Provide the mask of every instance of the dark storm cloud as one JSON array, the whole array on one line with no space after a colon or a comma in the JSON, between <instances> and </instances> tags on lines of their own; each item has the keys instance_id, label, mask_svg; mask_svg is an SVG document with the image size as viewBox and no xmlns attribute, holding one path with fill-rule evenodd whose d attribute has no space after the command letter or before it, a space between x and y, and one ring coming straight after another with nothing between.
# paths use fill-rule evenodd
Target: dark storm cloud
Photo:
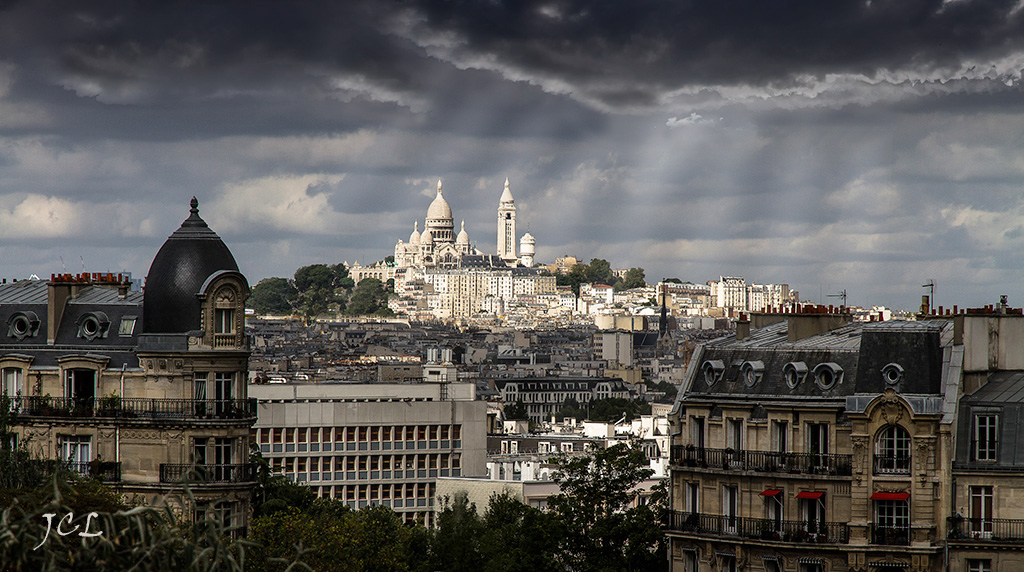
<instances>
[{"instance_id":1,"label":"dark storm cloud","mask_svg":"<svg viewBox=\"0 0 1024 572\"><path fill-rule=\"evenodd\" d=\"M955 70L968 61L980 60L979 65L1021 49L1024 44L1024 16L1016 8L1016 1L862 0L800 0L783 3L739 1L705 2L680 2L673 0L644 0L632 2L592 2L588 0L555 0L538 2L487 2L465 1L411 2L424 19L412 28L424 44L443 32L451 36L441 51L472 64L484 55L515 70L553 78L591 90L594 96L613 107L632 101L644 106L651 102L651 91L706 85L749 85L781 88L796 83L798 75L862 74L872 78L881 72L908 69L924 72L943 69Z\"/></svg>"},{"instance_id":2,"label":"dark storm cloud","mask_svg":"<svg viewBox=\"0 0 1024 572\"><path fill-rule=\"evenodd\" d=\"M1024 204L1018 188L1024 169L1021 71L1024 67L1023 15L1012 2L891 0L810 2L567 1L91 2L36 0L0 3L0 238L14 245L3 262L11 276L59 270L59 257L143 272L156 248L187 214L188 198L199 195L203 215L229 243L252 282L310 263L381 259L420 222L440 177L456 218L485 253L495 250L494 209L506 175L519 208L520 229L536 236L540 261L562 254L607 258L616 266L644 266L649 277L676 276L700 282L726 273L817 291L822 275L852 291L913 307L926 277L953 284L966 266L976 270L962 286L973 299L1024 279Z\"/></svg>"}]
</instances>

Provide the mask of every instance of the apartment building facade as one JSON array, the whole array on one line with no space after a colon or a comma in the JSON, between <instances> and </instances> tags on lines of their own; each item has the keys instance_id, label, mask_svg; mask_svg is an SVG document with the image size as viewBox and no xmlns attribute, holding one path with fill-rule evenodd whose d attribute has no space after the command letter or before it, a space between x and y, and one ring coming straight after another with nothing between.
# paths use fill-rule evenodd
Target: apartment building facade
<instances>
[{"instance_id":1,"label":"apartment building facade","mask_svg":"<svg viewBox=\"0 0 1024 572\"><path fill-rule=\"evenodd\" d=\"M1024 443L1018 444L1016 421L1024 389L1024 319L1019 310L995 307L938 315L926 312L915 322L888 321L853 325L847 316L819 308L798 314L753 315L749 331L742 321L736 335L709 342L697 351L672 417L675 428L671 465L671 509L667 523L672 570L792 570L804 572L886 570L981 572L1019 569L1024 563L1024 504L1018 491L1024 483Z\"/></svg>"},{"instance_id":2,"label":"apartment building facade","mask_svg":"<svg viewBox=\"0 0 1024 572\"><path fill-rule=\"evenodd\" d=\"M246 395L248 341L244 333L244 304L250 289L227 247L198 215L198 201L193 197L190 215L162 246L148 271L145 293L132 291L126 277L109 274L54 275L49 281L29 280L0 285L0 319L8 324L7 336L0 344L0 381L17 414L17 437L36 457L60 460L76 471L98 477L129 497L136 495L152 503L170 502L187 514L216 518L229 527L246 527L255 475L249 463L249 428L256 418L255 405ZM179 495L187 482L193 496Z\"/></svg>"}]
</instances>

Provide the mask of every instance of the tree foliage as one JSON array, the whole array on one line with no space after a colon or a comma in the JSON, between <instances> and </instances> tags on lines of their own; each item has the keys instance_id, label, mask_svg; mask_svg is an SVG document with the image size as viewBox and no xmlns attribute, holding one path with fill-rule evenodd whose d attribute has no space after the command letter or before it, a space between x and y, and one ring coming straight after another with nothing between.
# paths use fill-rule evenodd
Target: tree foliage
<instances>
[{"instance_id":1,"label":"tree foliage","mask_svg":"<svg viewBox=\"0 0 1024 572\"><path fill-rule=\"evenodd\" d=\"M497 572L559 572L560 568L558 562L559 540L562 536L561 524L551 512L543 512L524 503L505 492L491 496L488 508L483 518L483 532L480 544L481 555L488 571Z\"/></svg>"},{"instance_id":2,"label":"tree foliage","mask_svg":"<svg viewBox=\"0 0 1024 572\"><path fill-rule=\"evenodd\" d=\"M458 492L451 498L445 498L442 502L443 507L437 517L437 527L434 533L431 548L430 560L432 569L453 572L477 572L485 568L480 545L484 530L483 523L476 510L475 504L469 502L465 492Z\"/></svg>"},{"instance_id":3,"label":"tree foliage","mask_svg":"<svg viewBox=\"0 0 1024 572\"><path fill-rule=\"evenodd\" d=\"M298 294L297 290L287 279L278 277L271 277L259 281L252 289L248 304L258 315L272 314L287 314L291 313Z\"/></svg>"},{"instance_id":4,"label":"tree foliage","mask_svg":"<svg viewBox=\"0 0 1024 572\"><path fill-rule=\"evenodd\" d=\"M528 411L524 403L520 400L516 400L514 403L508 404L504 407L504 418L507 420L528 420L529 416Z\"/></svg>"},{"instance_id":5,"label":"tree foliage","mask_svg":"<svg viewBox=\"0 0 1024 572\"><path fill-rule=\"evenodd\" d=\"M636 288L641 288L646 286L645 275L643 268L634 267L629 269L626 273L624 279L621 281L622 285L621 289L626 290Z\"/></svg>"},{"instance_id":6,"label":"tree foliage","mask_svg":"<svg viewBox=\"0 0 1024 572\"><path fill-rule=\"evenodd\" d=\"M656 490L649 503L638 505L639 485L653 474L643 450L635 444L618 443L610 447L579 457L564 456L557 459L558 468L554 477L562 492L549 498L548 508L564 527L559 558L567 570L574 572L597 572L631 570L662 570L666 563L664 536L659 525L660 511L667 493L660 487Z\"/></svg>"},{"instance_id":7,"label":"tree foliage","mask_svg":"<svg viewBox=\"0 0 1024 572\"><path fill-rule=\"evenodd\" d=\"M345 313L352 316L369 315L389 316L393 314L387 306L387 300L388 294L380 280L373 278L366 278L359 283L350 298Z\"/></svg>"}]
</instances>

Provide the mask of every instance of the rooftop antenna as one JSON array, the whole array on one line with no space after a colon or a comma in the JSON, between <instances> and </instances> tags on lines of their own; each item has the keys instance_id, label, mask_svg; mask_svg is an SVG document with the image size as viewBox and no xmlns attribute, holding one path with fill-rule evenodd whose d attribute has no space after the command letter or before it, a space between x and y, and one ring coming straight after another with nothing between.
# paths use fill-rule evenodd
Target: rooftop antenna
<instances>
[{"instance_id":1,"label":"rooftop antenna","mask_svg":"<svg viewBox=\"0 0 1024 572\"><path fill-rule=\"evenodd\" d=\"M929 289L929 300L932 307L935 307L934 292L935 287L935 283L934 279L929 279L927 283L921 286Z\"/></svg>"},{"instance_id":2,"label":"rooftop antenna","mask_svg":"<svg viewBox=\"0 0 1024 572\"><path fill-rule=\"evenodd\" d=\"M59 257L64 273L67 274L67 269L62 257L63 256L59 256Z\"/></svg>"},{"instance_id":3,"label":"rooftop antenna","mask_svg":"<svg viewBox=\"0 0 1024 572\"><path fill-rule=\"evenodd\" d=\"M80 258L82 266L82 272L85 273L86 269L85 263L84 261L84 257L80 255Z\"/></svg>"},{"instance_id":4,"label":"rooftop antenna","mask_svg":"<svg viewBox=\"0 0 1024 572\"><path fill-rule=\"evenodd\" d=\"M826 297L834 297L841 298L843 307L847 307L847 292L845 288L837 294L830 294Z\"/></svg>"}]
</instances>

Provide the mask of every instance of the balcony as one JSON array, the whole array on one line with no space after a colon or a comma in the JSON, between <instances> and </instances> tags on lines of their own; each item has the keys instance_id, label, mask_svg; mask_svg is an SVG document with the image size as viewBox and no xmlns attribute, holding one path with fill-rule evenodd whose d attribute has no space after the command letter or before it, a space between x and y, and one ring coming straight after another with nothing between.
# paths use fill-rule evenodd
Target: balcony
<instances>
[{"instance_id":1,"label":"balcony","mask_svg":"<svg viewBox=\"0 0 1024 572\"><path fill-rule=\"evenodd\" d=\"M165 464L160 464L160 482L169 483L187 482L192 483L235 483L252 482L256 480L257 468L255 464Z\"/></svg>"},{"instance_id":2,"label":"balcony","mask_svg":"<svg viewBox=\"0 0 1024 572\"><path fill-rule=\"evenodd\" d=\"M991 519L969 518L956 516L947 518L947 538L952 541L972 542L976 541L995 542L1024 543L1024 519Z\"/></svg>"},{"instance_id":3,"label":"balcony","mask_svg":"<svg viewBox=\"0 0 1024 572\"><path fill-rule=\"evenodd\" d=\"M20 417L50 417L105 418L155 420L247 419L256 417L257 400L253 398L217 400L132 398L109 397L84 399L71 397L32 396L15 399L14 408Z\"/></svg>"},{"instance_id":4,"label":"balcony","mask_svg":"<svg viewBox=\"0 0 1024 572\"><path fill-rule=\"evenodd\" d=\"M836 544L847 544L849 540L849 528L847 523L835 523L808 521L793 521L703 514L678 511L668 511L664 524L665 530L720 537L736 537L750 539L799 543Z\"/></svg>"},{"instance_id":5,"label":"balcony","mask_svg":"<svg viewBox=\"0 0 1024 572\"><path fill-rule=\"evenodd\" d=\"M121 462L95 461L88 462L72 462L67 464L69 470L86 477L91 477L103 482L113 483L121 481Z\"/></svg>"},{"instance_id":6,"label":"balcony","mask_svg":"<svg viewBox=\"0 0 1024 572\"><path fill-rule=\"evenodd\" d=\"M911 460L911 456L895 455L874 455L874 475L910 475Z\"/></svg>"},{"instance_id":7,"label":"balcony","mask_svg":"<svg viewBox=\"0 0 1024 572\"><path fill-rule=\"evenodd\" d=\"M671 462L676 465L687 467L709 468L717 470L744 470L781 473L830 475L835 476L850 476L852 472L852 455L738 450L730 449L717 449L674 445L671 449Z\"/></svg>"},{"instance_id":8,"label":"balcony","mask_svg":"<svg viewBox=\"0 0 1024 572\"><path fill-rule=\"evenodd\" d=\"M878 524L871 524L871 544L884 545L910 546L910 526L894 526Z\"/></svg>"}]
</instances>

